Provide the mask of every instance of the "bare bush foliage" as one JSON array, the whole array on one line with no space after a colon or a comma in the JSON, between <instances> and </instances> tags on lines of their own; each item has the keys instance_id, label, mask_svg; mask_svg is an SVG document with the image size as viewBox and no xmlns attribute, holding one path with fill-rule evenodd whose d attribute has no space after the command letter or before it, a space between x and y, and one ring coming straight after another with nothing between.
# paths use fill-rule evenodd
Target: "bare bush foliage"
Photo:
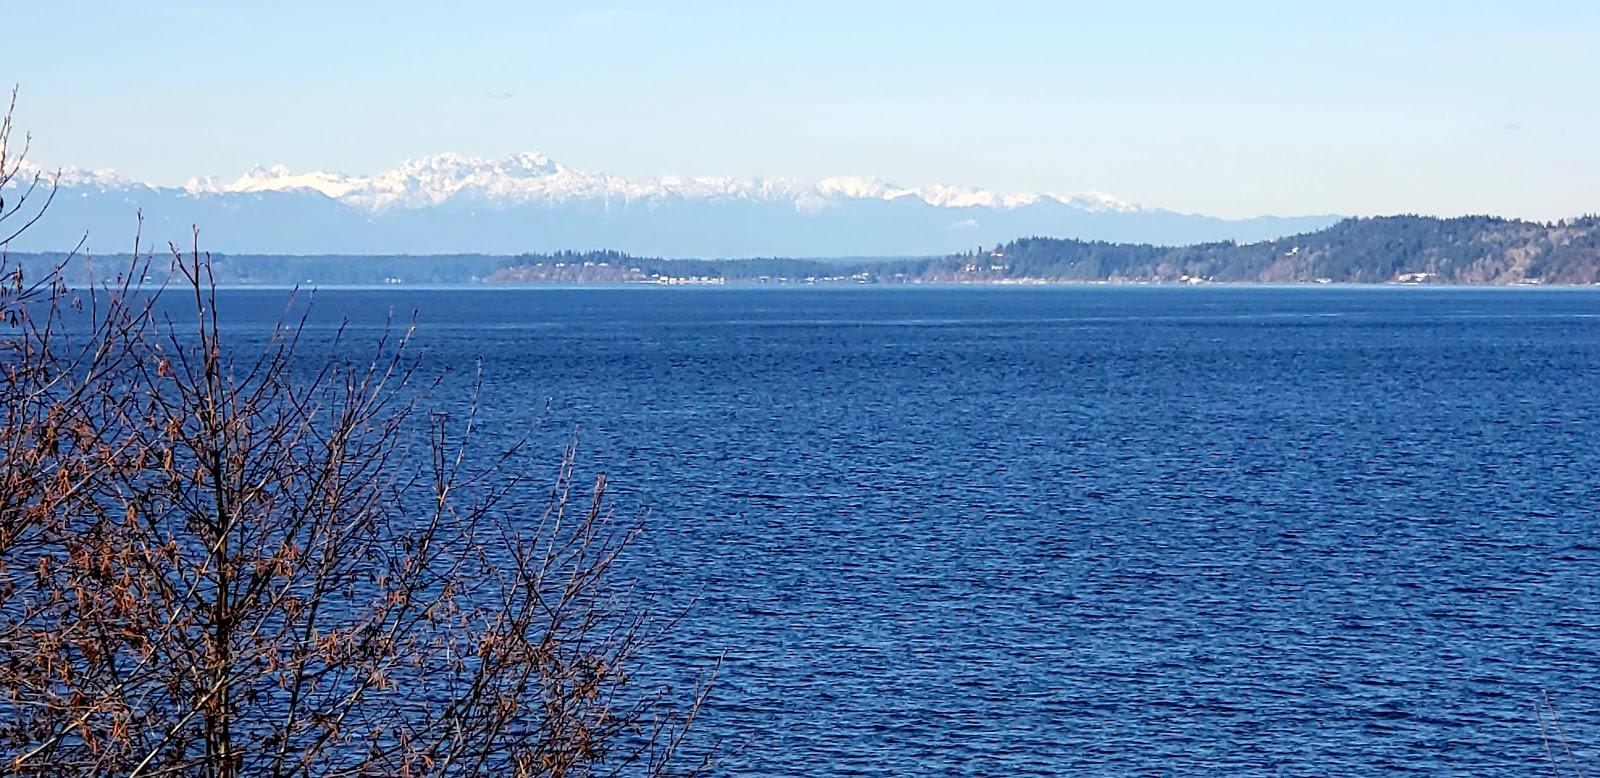
<instances>
[{"instance_id":1,"label":"bare bush foliage","mask_svg":"<svg viewBox=\"0 0 1600 778\"><path fill-rule=\"evenodd\" d=\"M475 415L426 413L427 388L407 356L408 331L396 331L363 360L295 358L303 323L285 322L260 353L237 354L222 335L206 254L172 250L174 277L167 290L144 285L149 257L98 287L71 289L56 270L34 278L0 257L0 579L0 770L11 774L533 776L660 775L700 772L706 763L681 753L684 733L704 698L704 684L686 698L633 679L643 653L661 633L648 602L633 599L615 564L639 530L607 508L605 479L579 484L570 447L543 502L522 500L515 480L494 482L466 454ZM188 299L183 318L155 314L162 294ZM19 216L12 201L0 222Z\"/></svg>"}]
</instances>

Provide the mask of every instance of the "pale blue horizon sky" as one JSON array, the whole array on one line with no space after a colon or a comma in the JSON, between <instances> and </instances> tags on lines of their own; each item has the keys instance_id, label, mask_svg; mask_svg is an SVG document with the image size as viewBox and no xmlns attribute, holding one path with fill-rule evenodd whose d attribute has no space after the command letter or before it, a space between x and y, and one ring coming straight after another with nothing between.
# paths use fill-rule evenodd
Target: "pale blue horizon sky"
<instances>
[{"instance_id":1,"label":"pale blue horizon sky","mask_svg":"<svg viewBox=\"0 0 1600 778\"><path fill-rule=\"evenodd\" d=\"M35 135L35 160L48 164L114 169L133 178L172 185L204 174L232 178L257 163L370 175L410 158L447 151L495 157L536 149L570 166L625 175L876 176L907 187L949 182L1008 191L1099 191L1144 204L1232 217L1262 214L1493 213L1547 219L1600 211L1600 4L1580 2L1212 2L814 2L803 3L513 2L165 3L158 7L108 2L22 3L6 10L8 48L0 57L0 80L22 85L17 125Z\"/></svg>"}]
</instances>

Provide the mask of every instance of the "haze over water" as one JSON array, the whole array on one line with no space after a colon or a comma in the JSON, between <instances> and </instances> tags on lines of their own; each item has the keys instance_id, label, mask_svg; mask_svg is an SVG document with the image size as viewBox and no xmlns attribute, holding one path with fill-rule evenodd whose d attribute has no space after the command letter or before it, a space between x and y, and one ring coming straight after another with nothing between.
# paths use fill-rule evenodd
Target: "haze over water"
<instances>
[{"instance_id":1,"label":"haze over water","mask_svg":"<svg viewBox=\"0 0 1600 778\"><path fill-rule=\"evenodd\" d=\"M361 342L390 314L417 310L425 370L448 370L439 402L464 401L481 358L486 443L534 434L514 468L539 483L574 424L580 427L584 470L608 472L624 505L649 508L649 529L628 563L649 589L693 608L674 636L673 660L691 669L728 649L724 673L699 736L726 739L726 772L738 776L1528 774L1549 772L1534 703L1547 689L1581 762L1600 736L1600 603L1596 473L1600 466L1600 294L1592 291L1278 288L325 290L316 293L306 367L343 317ZM232 336L250 341L282 312L283 292L226 290L221 302Z\"/></svg>"}]
</instances>

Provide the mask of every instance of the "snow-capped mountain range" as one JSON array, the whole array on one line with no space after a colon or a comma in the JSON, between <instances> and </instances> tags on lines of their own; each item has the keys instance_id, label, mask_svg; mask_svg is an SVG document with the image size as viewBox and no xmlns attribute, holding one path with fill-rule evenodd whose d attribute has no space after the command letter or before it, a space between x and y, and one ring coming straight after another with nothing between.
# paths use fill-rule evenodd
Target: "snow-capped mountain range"
<instances>
[{"instance_id":1,"label":"snow-capped mountain range","mask_svg":"<svg viewBox=\"0 0 1600 778\"><path fill-rule=\"evenodd\" d=\"M1273 218L1232 221L1138 206L1104 194L1006 193L961 186L901 187L876 178L842 177L817 181L724 177L625 177L574 169L530 151L498 160L452 154L424 157L370 177L259 166L232 180L195 177L179 188L135 182L109 170L24 170L18 181L38 175L61 186L50 215L11 248L60 249L87 233L98 251L112 250L126 241L135 211L144 212L147 233L188 232L188 224L199 224L213 249L240 253L513 253L559 249L614 248L639 254L706 257L943 254L1026 235L1163 243L1259 239L1324 226L1332 217Z\"/></svg>"},{"instance_id":2,"label":"snow-capped mountain range","mask_svg":"<svg viewBox=\"0 0 1600 778\"><path fill-rule=\"evenodd\" d=\"M256 167L230 183L213 178L190 179L183 187L192 194L314 191L349 205L373 211L395 208L427 208L463 197L498 204L562 203L580 200L616 200L626 202L658 202L665 199L773 201L791 203L799 211L817 211L850 200L894 200L912 197L935 207L1023 207L1047 198L1083 210L1137 211L1139 207L1096 192L1079 195L1041 194L998 194L985 189L940 185L922 189L899 187L876 178L838 177L812 182L784 179L717 177L654 177L633 179L570 168L534 151L496 160L452 154L441 154L410 161L374 177L357 177L321 171L297 173L284 166Z\"/></svg>"}]
</instances>

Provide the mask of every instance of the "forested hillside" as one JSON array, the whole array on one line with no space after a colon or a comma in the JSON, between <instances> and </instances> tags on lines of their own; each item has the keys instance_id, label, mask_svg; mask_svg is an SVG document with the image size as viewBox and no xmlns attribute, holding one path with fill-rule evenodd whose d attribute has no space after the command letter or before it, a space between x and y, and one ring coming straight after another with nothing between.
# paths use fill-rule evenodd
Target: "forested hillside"
<instances>
[{"instance_id":1,"label":"forested hillside","mask_svg":"<svg viewBox=\"0 0 1600 778\"><path fill-rule=\"evenodd\" d=\"M1171 281L1201 279L1228 282L1288 283L1326 281L1345 283L1376 283L1398 281L1473 284L1541 283L1593 283L1600 279L1600 216L1546 224L1490 217L1437 218L1397 216L1346 220L1324 230L1251 244L1218 243L1176 248L1040 238L1020 239L980 254L965 254L966 267L979 266L979 274L1064 281Z\"/></svg>"}]
</instances>

